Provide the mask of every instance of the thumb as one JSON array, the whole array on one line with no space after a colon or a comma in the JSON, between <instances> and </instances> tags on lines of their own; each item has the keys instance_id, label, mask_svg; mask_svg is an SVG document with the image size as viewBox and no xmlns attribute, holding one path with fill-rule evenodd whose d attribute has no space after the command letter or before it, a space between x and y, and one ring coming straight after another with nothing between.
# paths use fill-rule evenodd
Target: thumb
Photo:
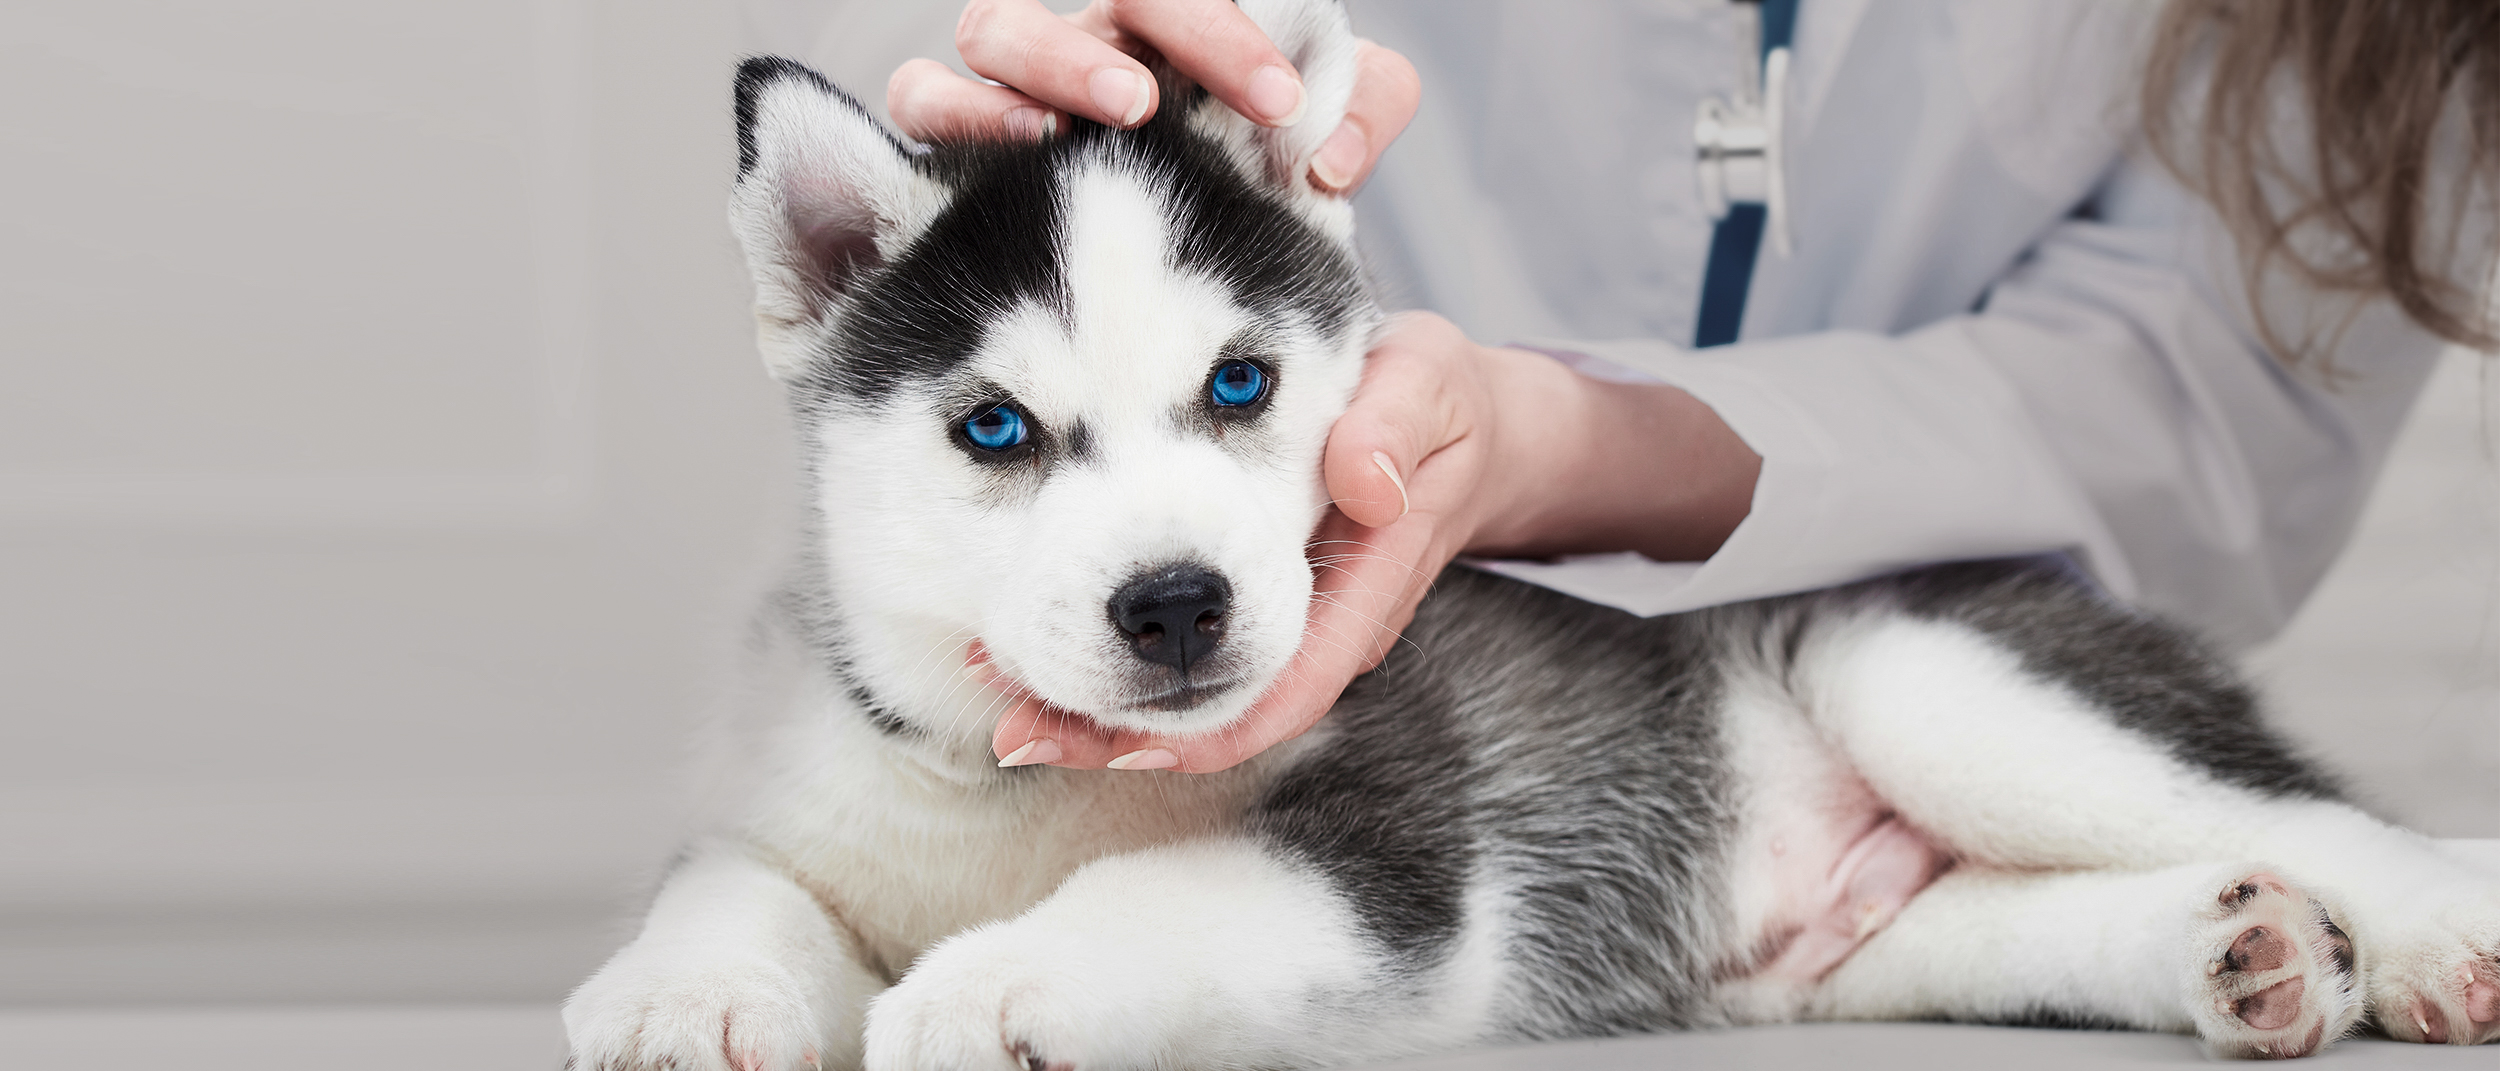
<instances>
[{"instance_id":1,"label":"thumb","mask_svg":"<svg viewBox=\"0 0 2500 1071\"><path fill-rule=\"evenodd\" d=\"M1403 55L1364 39L1358 43L1356 80L1341 125L1327 138L1309 162L1308 172L1311 184L1328 193L1347 196L1364 183L1384 151L1406 127L1417 111L1421 87L1416 69Z\"/></svg>"},{"instance_id":2,"label":"thumb","mask_svg":"<svg viewBox=\"0 0 2500 1071\"><path fill-rule=\"evenodd\" d=\"M1323 457L1323 479L1334 505L1349 519L1368 528L1383 527L1402 518L1414 506L1408 488L1419 465L1465 432L1444 380L1444 362L1427 355L1444 334L1465 342L1446 321L1416 317L1402 324L1369 356L1362 382L1346 412L1333 424Z\"/></svg>"}]
</instances>

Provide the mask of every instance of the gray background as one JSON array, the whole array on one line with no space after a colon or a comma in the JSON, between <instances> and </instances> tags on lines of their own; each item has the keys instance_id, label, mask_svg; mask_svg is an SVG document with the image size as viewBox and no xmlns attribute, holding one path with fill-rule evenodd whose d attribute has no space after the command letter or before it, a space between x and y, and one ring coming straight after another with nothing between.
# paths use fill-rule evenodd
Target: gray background
<instances>
[{"instance_id":1,"label":"gray background","mask_svg":"<svg viewBox=\"0 0 2500 1071\"><path fill-rule=\"evenodd\" d=\"M399 6L263 0L213 5L35 0L0 11L0 704L0 1005L52 1011L0 1013L0 1048L97 1007L348 1004L432 1007L529 1038L551 1003L627 933L622 920L677 837L674 767L790 518L789 435L751 343L744 269L722 221L731 160L726 74L744 51L802 54L875 103L893 63L916 53L951 58L952 3L589 6L584 0L448 0ZM2457 357L2432 386L2349 553L2288 635L2250 659L2289 728L2389 814L2440 836L2500 836L2500 389L2475 359ZM246 1030L260 1012L233 1010L213 1030L176 1016L173 1034ZM393 1036L389 1011L368 1023L340 1036Z\"/></svg>"}]
</instances>

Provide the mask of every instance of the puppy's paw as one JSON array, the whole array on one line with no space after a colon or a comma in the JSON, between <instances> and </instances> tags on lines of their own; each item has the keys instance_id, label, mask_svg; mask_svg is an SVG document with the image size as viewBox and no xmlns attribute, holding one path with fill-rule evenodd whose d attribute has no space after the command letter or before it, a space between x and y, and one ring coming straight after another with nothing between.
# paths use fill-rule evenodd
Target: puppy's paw
<instances>
[{"instance_id":1,"label":"puppy's paw","mask_svg":"<svg viewBox=\"0 0 2500 1071\"><path fill-rule=\"evenodd\" d=\"M1177 1048L1189 1033L1173 997L1189 988L1185 980L1156 969L1158 957L1127 949L1090 948L1072 936L1031 925L1006 924L960 934L925 955L899 983L872 1003L867 1016L865 1065L872 1071L1104 1071L1176 1066L1193 1061Z\"/></svg>"},{"instance_id":2,"label":"puppy's paw","mask_svg":"<svg viewBox=\"0 0 2500 1071\"><path fill-rule=\"evenodd\" d=\"M805 1071L818 1067L822 1016L819 996L806 980L767 958L724 955L715 950L648 948L639 942L625 949L573 993L562 1010L572 1055L568 1065L575 1071Z\"/></svg>"},{"instance_id":3,"label":"puppy's paw","mask_svg":"<svg viewBox=\"0 0 2500 1071\"><path fill-rule=\"evenodd\" d=\"M2373 919L2372 946L2366 949L2371 1011L2381 1029L2398 1040L2439 1044L2478 1044L2500 1039L2500 890L2468 884L2425 893L2399 917Z\"/></svg>"},{"instance_id":4,"label":"puppy's paw","mask_svg":"<svg viewBox=\"0 0 2500 1071\"><path fill-rule=\"evenodd\" d=\"M2188 954L2188 1006L2201 1038L2216 1055L2234 1058L2287 1058L2309 1055L2348 1032L2359 1020L2363 1011L2354 970L2353 944L2322 906L2273 873L2253 872L2226 882L2200 912L2191 932Z\"/></svg>"}]
</instances>

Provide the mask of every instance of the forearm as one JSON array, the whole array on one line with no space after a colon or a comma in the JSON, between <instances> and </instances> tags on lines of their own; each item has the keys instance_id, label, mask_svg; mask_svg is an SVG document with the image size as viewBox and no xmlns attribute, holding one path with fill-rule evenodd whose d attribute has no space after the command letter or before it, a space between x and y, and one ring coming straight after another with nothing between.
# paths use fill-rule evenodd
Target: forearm
<instances>
[{"instance_id":1,"label":"forearm","mask_svg":"<svg viewBox=\"0 0 2500 1071\"><path fill-rule=\"evenodd\" d=\"M1496 391L1521 403L1504 408L1519 417L1498 428L1495 463L1503 475L1490 500L1496 502L1467 548L1471 553L1499 557L1537 557L1630 550L1661 562L1708 559L1748 514L1763 461L1709 406L1684 390L1668 385L1615 383L1584 376L1541 354L1515 349L1487 350Z\"/></svg>"}]
</instances>

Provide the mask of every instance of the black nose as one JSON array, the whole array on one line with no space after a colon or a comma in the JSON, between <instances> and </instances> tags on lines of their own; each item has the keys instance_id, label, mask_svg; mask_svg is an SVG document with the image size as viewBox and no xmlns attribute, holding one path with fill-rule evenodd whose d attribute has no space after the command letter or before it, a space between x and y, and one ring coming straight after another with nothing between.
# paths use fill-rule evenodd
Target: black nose
<instances>
[{"instance_id":1,"label":"black nose","mask_svg":"<svg viewBox=\"0 0 2500 1071\"><path fill-rule=\"evenodd\" d=\"M1146 661L1172 667L1186 677L1191 667L1203 661L1222 639L1231 590L1224 576L1194 563L1156 568L1131 579L1111 596L1108 609L1115 626L1129 639L1135 654Z\"/></svg>"}]
</instances>

